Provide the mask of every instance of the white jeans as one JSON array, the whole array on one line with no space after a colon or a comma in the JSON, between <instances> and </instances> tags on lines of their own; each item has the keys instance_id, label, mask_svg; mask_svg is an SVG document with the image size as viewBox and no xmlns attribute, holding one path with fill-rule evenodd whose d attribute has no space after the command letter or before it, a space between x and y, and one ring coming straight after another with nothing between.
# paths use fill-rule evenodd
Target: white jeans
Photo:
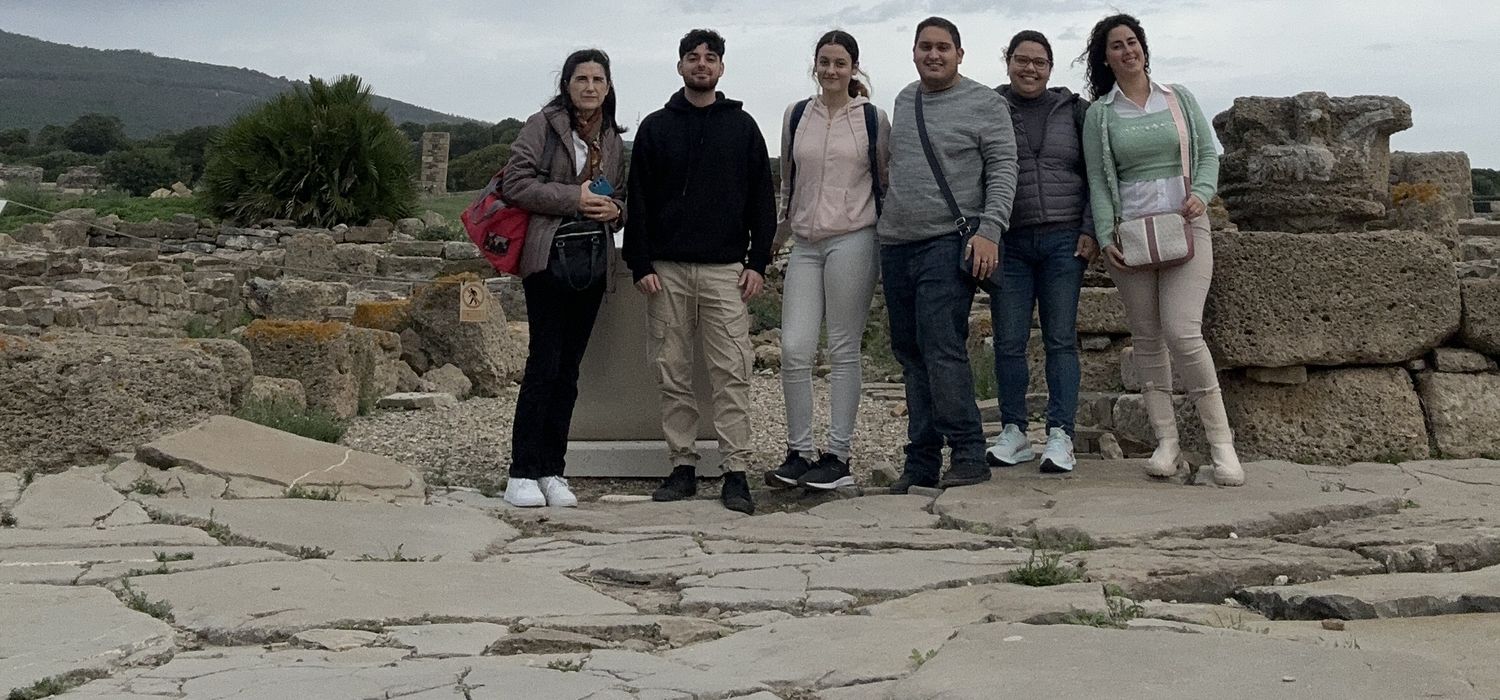
<instances>
[{"instance_id":1,"label":"white jeans","mask_svg":"<svg viewBox=\"0 0 1500 700\"><path fill-rule=\"evenodd\" d=\"M797 237L789 259L783 289L782 312L782 381L785 398L789 449L804 453L815 453L812 428L813 404L811 376L822 327L826 322L831 375L830 417L827 451L848 460L861 396L862 370L861 342L879 272L879 244L873 227L812 242Z\"/></svg>"}]
</instances>

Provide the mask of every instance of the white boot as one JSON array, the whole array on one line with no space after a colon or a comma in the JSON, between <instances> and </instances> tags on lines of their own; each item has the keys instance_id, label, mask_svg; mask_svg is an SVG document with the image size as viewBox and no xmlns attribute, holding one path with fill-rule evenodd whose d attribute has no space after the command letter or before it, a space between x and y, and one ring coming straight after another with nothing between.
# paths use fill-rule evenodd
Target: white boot
<instances>
[{"instance_id":1,"label":"white boot","mask_svg":"<svg viewBox=\"0 0 1500 700\"><path fill-rule=\"evenodd\" d=\"M1178 432L1171 395L1163 390L1147 389L1141 395L1158 444L1147 464L1146 471L1149 476L1160 478L1168 478L1177 474L1184 461L1181 455Z\"/></svg>"},{"instance_id":2,"label":"white boot","mask_svg":"<svg viewBox=\"0 0 1500 700\"><path fill-rule=\"evenodd\" d=\"M1233 434L1230 428L1221 392L1216 389L1199 397L1195 403L1209 443L1215 484L1222 486L1239 486L1244 484L1244 472L1236 453L1233 443Z\"/></svg>"}]
</instances>

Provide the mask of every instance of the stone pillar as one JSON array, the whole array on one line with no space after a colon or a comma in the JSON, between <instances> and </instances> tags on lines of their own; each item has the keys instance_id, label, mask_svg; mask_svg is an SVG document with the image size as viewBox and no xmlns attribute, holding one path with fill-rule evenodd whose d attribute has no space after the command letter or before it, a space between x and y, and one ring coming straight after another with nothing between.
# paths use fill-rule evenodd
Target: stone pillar
<instances>
[{"instance_id":1,"label":"stone pillar","mask_svg":"<svg viewBox=\"0 0 1500 700\"><path fill-rule=\"evenodd\" d=\"M446 132L426 132L422 135L421 146L421 172L420 189L424 194L433 195L446 194L450 141L450 134Z\"/></svg>"},{"instance_id":2,"label":"stone pillar","mask_svg":"<svg viewBox=\"0 0 1500 700\"><path fill-rule=\"evenodd\" d=\"M1242 97L1213 121L1225 151L1221 159L1219 191L1233 221L1245 230L1300 232L1361 231L1366 222L1384 219L1390 179L1389 135L1412 126L1411 107L1398 98L1381 96L1331 97L1322 92L1307 92L1291 97Z\"/></svg>"}]
</instances>

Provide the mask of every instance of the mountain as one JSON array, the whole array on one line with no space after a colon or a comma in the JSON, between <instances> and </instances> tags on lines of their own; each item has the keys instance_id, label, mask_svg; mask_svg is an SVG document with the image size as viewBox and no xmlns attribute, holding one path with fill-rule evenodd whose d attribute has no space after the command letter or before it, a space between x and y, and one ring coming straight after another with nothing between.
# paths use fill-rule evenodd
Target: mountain
<instances>
[{"instance_id":1,"label":"mountain","mask_svg":"<svg viewBox=\"0 0 1500 700\"><path fill-rule=\"evenodd\" d=\"M70 46L0 31L0 129L22 127L34 130L49 124L65 126L81 115L94 112L119 116L130 138L139 138L201 126L222 124L271 97L292 88L295 82L246 69L160 57L136 50L102 50ZM475 121L376 96L373 102L399 124L408 121L420 123ZM330 80L337 76L318 76Z\"/></svg>"}]
</instances>

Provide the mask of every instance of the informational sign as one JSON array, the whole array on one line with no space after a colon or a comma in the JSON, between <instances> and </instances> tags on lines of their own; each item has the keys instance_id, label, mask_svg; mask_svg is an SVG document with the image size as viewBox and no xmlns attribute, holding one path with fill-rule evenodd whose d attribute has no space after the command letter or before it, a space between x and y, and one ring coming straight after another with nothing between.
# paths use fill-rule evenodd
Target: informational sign
<instances>
[{"instance_id":1,"label":"informational sign","mask_svg":"<svg viewBox=\"0 0 1500 700\"><path fill-rule=\"evenodd\" d=\"M477 323L486 321L489 317L489 303L490 295L483 281L469 281L462 283L459 293L459 321L467 323Z\"/></svg>"}]
</instances>

